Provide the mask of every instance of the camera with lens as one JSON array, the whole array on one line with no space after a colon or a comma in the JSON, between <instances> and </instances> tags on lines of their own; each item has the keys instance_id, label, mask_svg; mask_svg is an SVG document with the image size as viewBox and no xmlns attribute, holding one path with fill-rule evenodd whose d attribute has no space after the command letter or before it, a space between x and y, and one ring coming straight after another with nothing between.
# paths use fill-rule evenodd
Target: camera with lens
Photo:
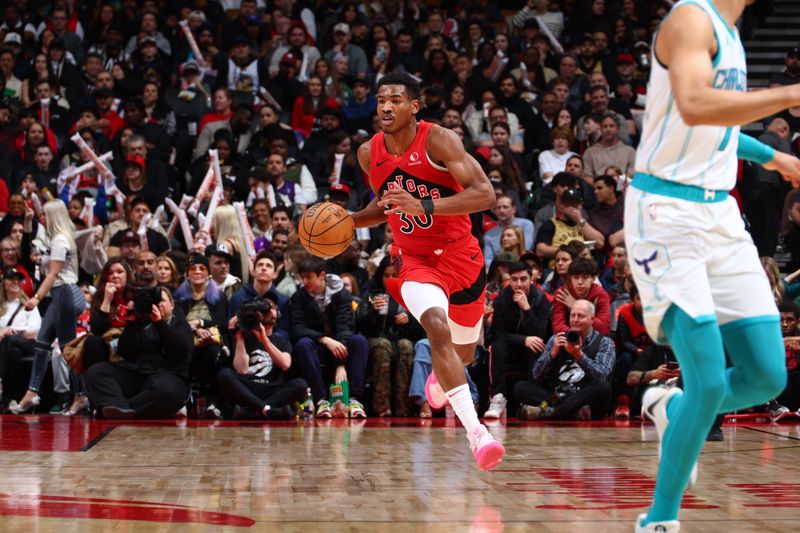
<instances>
[{"instance_id":1,"label":"camera with lens","mask_svg":"<svg viewBox=\"0 0 800 533\"><path fill-rule=\"evenodd\" d=\"M162 287L133 287L131 290L131 298L134 304L134 315L137 321L149 321L152 313L152 306L160 304Z\"/></svg>"},{"instance_id":2,"label":"camera with lens","mask_svg":"<svg viewBox=\"0 0 800 533\"><path fill-rule=\"evenodd\" d=\"M263 299L252 300L241 305L236 314L239 330L244 332L258 329L261 324L267 322L268 316L272 308L272 304L269 300Z\"/></svg>"},{"instance_id":3,"label":"camera with lens","mask_svg":"<svg viewBox=\"0 0 800 533\"><path fill-rule=\"evenodd\" d=\"M581 341L581 337L579 333L572 330L566 331L565 338L566 342L571 345L575 345L575 346L579 345Z\"/></svg>"}]
</instances>

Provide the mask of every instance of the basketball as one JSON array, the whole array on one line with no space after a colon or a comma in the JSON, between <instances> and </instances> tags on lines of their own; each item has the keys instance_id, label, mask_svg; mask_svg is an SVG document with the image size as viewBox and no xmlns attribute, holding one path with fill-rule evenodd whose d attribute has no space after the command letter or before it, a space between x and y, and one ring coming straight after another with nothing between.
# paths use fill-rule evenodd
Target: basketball
<instances>
[{"instance_id":1,"label":"basketball","mask_svg":"<svg viewBox=\"0 0 800 533\"><path fill-rule=\"evenodd\" d=\"M355 229L353 219L345 209L338 205L330 202L324 202L313 205L306 210L301 217L298 226L299 239L304 248L315 256L326 258L334 257L346 250L354 236Z\"/></svg>"}]
</instances>

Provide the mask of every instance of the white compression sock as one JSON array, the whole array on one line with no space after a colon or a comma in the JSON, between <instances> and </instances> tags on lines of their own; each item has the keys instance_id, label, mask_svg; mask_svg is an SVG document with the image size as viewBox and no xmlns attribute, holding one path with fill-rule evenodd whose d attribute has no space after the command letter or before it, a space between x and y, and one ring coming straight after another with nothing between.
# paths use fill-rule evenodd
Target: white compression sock
<instances>
[{"instance_id":1,"label":"white compression sock","mask_svg":"<svg viewBox=\"0 0 800 533\"><path fill-rule=\"evenodd\" d=\"M470 393L468 384L464 384L453 389L447 392L448 399L455 413L461 421L468 433L480 425Z\"/></svg>"}]
</instances>

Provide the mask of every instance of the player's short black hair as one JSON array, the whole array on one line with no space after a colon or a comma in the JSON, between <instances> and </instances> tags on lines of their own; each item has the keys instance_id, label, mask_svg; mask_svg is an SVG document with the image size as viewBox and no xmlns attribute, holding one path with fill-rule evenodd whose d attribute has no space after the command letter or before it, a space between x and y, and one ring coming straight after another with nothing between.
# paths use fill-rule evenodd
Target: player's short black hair
<instances>
[{"instance_id":1,"label":"player's short black hair","mask_svg":"<svg viewBox=\"0 0 800 533\"><path fill-rule=\"evenodd\" d=\"M314 256L310 256L301 261L298 268L298 273L301 274L309 273L320 274L323 272L326 272L326 262L322 258Z\"/></svg>"},{"instance_id":2,"label":"player's short black hair","mask_svg":"<svg viewBox=\"0 0 800 533\"><path fill-rule=\"evenodd\" d=\"M598 266L595 260L578 256L569 264L568 274L571 276L584 275L595 276L598 270Z\"/></svg>"},{"instance_id":3,"label":"player's short black hair","mask_svg":"<svg viewBox=\"0 0 800 533\"><path fill-rule=\"evenodd\" d=\"M380 79L376 87L376 91L380 89L381 86L388 85L401 85L405 87L409 96L412 100L416 99L416 100L420 99L421 91L418 81L408 73L390 73Z\"/></svg>"}]
</instances>

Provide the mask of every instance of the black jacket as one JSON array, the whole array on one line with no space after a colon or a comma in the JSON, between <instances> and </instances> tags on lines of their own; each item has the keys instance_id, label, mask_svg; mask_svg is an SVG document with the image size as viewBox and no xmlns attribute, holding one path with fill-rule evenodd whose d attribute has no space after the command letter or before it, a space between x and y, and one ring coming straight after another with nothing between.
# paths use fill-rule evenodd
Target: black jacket
<instances>
[{"instance_id":1,"label":"black jacket","mask_svg":"<svg viewBox=\"0 0 800 533\"><path fill-rule=\"evenodd\" d=\"M176 374L188 382L188 371L192 352L194 348L193 335L183 312L179 307L175 307L172 318L168 321L150 322L130 321L125 327L119 339L117 351L126 361L134 364L142 370L154 372L164 371Z\"/></svg>"},{"instance_id":2,"label":"black jacket","mask_svg":"<svg viewBox=\"0 0 800 533\"><path fill-rule=\"evenodd\" d=\"M528 295L528 301L531 307L528 311L523 312L513 300L514 293L510 286L502 290L494 302L494 313L490 333L492 339L505 338L511 347L523 347L527 336L536 336L546 341L548 337L548 330L552 313L552 305L542 291L532 286Z\"/></svg>"},{"instance_id":3,"label":"black jacket","mask_svg":"<svg viewBox=\"0 0 800 533\"><path fill-rule=\"evenodd\" d=\"M329 336L344 344L348 342L354 333L355 319L352 304L352 296L346 289L342 289L332 295L330 302L324 312L320 311L313 296L301 287L295 293L290 300L291 316L291 341L296 342L302 338L309 337L316 341L322 336Z\"/></svg>"}]
</instances>

